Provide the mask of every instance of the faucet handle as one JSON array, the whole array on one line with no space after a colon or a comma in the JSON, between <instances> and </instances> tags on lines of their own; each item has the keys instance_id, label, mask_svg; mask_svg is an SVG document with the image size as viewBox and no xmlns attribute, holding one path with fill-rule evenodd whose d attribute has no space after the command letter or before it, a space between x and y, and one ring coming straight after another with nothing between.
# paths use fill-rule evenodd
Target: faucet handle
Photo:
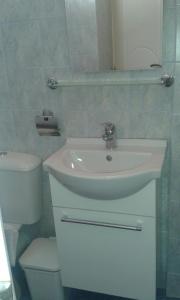
<instances>
[{"instance_id":1,"label":"faucet handle","mask_svg":"<svg viewBox=\"0 0 180 300\"><path fill-rule=\"evenodd\" d=\"M100 124L106 127L110 127L111 128L116 126L112 123L113 122L107 121L108 122L104 122Z\"/></svg>"},{"instance_id":2,"label":"faucet handle","mask_svg":"<svg viewBox=\"0 0 180 300\"><path fill-rule=\"evenodd\" d=\"M115 133L115 125L113 123L109 122L105 122L104 124L103 122L104 128L104 132L103 139L106 140L110 139L110 137L113 137Z\"/></svg>"},{"instance_id":3,"label":"faucet handle","mask_svg":"<svg viewBox=\"0 0 180 300\"><path fill-rule=\"evenodd\" d=\"M105 122L101 124L104 125L105 129L105 131L114 131L115 129L115 125L111 122Z\"/></svg>"}]
</instances>

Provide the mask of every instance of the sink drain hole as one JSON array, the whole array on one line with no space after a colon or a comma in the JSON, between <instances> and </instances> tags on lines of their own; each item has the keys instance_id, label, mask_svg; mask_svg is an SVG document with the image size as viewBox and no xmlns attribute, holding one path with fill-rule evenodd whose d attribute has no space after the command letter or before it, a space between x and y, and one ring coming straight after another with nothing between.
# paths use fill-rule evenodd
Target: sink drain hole
<instances>
[{"instance_id":1,"label":"sink drain hole","mask_svg":"<svg viewBox=\"0 0 180 300\"><path fill-rule=\"evenodd\" d=\"M107 155L106 158L106 160L110 162L111 160L112 162L112 156L111 155Z\"/></svg>"}]
</instances>

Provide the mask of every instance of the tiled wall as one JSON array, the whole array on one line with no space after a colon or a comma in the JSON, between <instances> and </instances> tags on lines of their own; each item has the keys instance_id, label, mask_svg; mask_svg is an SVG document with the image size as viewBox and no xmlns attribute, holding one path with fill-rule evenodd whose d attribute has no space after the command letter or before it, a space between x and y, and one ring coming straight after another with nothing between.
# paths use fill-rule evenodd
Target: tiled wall
<instances>
[{"instance_id":1,"label":"tiled wall","mask_svg":"<svg viewBox=\"0 0 180 300\"><path fill-rule=\"evenodd\" d=\"M60 78L71 71L65 13L64 0L0 0L0 150L7 149L32 153L39 155L44 158L57 149L63 144L66 136L80 137L101 136L102 128L100 124L104 121L110 120L115 123L120 138L167 138L170 142L172 116L173 120L172 132L173 146L171 150L173 155L172 163L174 167L172 171L172 180L173 191L171 195L171 201L170 220L177 220L170 223L170 257L174 257L173 246L176 242L180 245L178 238L178 226L179 221L177 207L180 211L178 199L179 186L178 181L180 158L178 153L180 137L178 130L180 126L180 105L178 104L180 73L179 63L176 64L176 80L174 104L174 115L172 111L173 88L166 89L160 86L153 86L83 87L60 88L54 91L50 90L45 86L48 75L53 75ZM158 250L158 286L165 286L166 272L166 252L168 208L167 174L169 174L169 162L167 160L162 183L162 195L159 200L158 219L158 239L159 243ZM166 0L164 15L164 59L165 69L173 71L175 60L175 44L176 12L180 17L180 6L176 7L176 1ZM43 108L51 109L57 114L62 130L62 137L38 137L34 123L34 117L41 112ZM44 173L44 191L43 214L41 224L41 234L46 236L54 233L54 228L51 207L51 203L48 179ZM174 273L180 274L180 263L178 271L176 264L170 258L169 266L168 281L171 286L178 280ZM179 251L176 255L180 262L180 246Z\"/></svg>"}]
</instances>

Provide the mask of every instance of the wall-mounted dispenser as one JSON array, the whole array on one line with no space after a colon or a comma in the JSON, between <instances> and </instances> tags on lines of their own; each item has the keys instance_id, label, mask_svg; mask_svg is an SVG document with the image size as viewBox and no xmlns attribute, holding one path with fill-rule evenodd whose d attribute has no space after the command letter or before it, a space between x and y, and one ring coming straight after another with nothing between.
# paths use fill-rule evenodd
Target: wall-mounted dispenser
<instances>
[{"instance_id":1,"label":"wall-mounted dispenser","mask_svg":"<svg viewBox=\"0 0 180 300\"><path fill-rule=\"evenodd\" d=\"M36 116L35 118L35 122L37 130L39 135L44 136L60 136L60 130L58 124L57 118L54 116L53 112L52 112L48 110L43 110L42 115Z\"/></svg>"}]
</instances>

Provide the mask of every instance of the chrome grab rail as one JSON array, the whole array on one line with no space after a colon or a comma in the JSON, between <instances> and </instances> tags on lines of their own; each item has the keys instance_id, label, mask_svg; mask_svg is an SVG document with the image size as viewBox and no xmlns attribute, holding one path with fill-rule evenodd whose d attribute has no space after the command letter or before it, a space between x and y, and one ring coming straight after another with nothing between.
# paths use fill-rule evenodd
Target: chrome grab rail
<instances>
[{"instance_id":1,"label":"chrome grab rail","mask_svg":"<svg viewBox=\"0 0 180 300\"><path fill-rule=\"evenodd\" d=\"M141 224L134 226L120 224L105 222L93 221L81 219L77 219L65 216L61 218L61 222L70 223L80 224L96 226L103 227L113 228L120 229L136 231L142 231L142 226Z\"/></svg>"},{"instance_id":2,"label":"chrome grab rail","mask_svg":"<svg viewBox=\"0 0 180 300\"><path fill-rule=\"evenodd\" d=\"M86 79L82 78L76 79L66 79L56 80L58 79L52 77L48 78L47 82L47 86L51 89L56 89L59 87L81 86L94 86L115 85L147 85L145 84L152 85L162 85L166 87L169 87L173 85L175 79L174 76L172 76L168 74L165 74L160 77L162 78L136 78L120 79L116 78L112 79L106 79L100 78L102 79L96 78L97 79L90 78L86 78Z\"/></svg>"}]
</instances>

